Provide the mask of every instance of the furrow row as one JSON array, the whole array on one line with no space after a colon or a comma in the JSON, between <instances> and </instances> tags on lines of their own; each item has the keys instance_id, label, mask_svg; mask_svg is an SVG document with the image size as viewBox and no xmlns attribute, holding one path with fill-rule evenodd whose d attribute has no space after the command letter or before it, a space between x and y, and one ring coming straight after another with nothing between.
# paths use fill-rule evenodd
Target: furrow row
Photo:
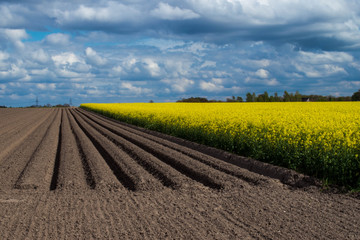
<instances>
[{"instance_id":1,"label":"furrow row","mask_svg":"<svg viewBox=\"0 0 360 240\"><path fill-rule=\"evenodd\" d=\"M35 114L26 119L27 120L14 127L6 128L6 132L1 134L0 141L0 164L6 158L8 158L11 153L17 148L19 148L28 137L33 134L37 134L36 132L40 125L42 125L55 111L40 111Z\"/></svg>"},{"instance_id":2,"label":"furrow row","mask_svg":"<svg viewBox=\"0 0 360 240\"><path fill-rule=\"evenodd\" d=\"M113 171L116 176L123 185L130 190L144 190L157 189L161 187L161 184L157 181L150 174L140 167L127 154L120 149L108 139L106 138L89 125L81 118L75 114L74 115L75 119L81 128L93 143L94 145Z\"/></svg>"},{"instance_id":3,"label":"furrow row","mask_svg":"<svg viewBox=\"0 0 360 240\"><path fill-rule=\"evenodd\" d=\"M208 187L217 189L221 189L232 185L235 179L228 175L220 173L214 169L187 156L178 152L149 140L128 132L124 133L114 127L108 126L105 128L85 115L83 115L83 119L87 121L91 125L104 135L110 138L114 141L123 146L127 142L137 146L144 150L163 162L168 165L168 169L171 167L187 177L199 182Z\"/></svg>"},{"instance_id":4,"label":"furrow row","mask_svg":"<svg viewBox=\"0 0 360 240\"><path fill-rule=\"evenodd\" d=\"M197 153L189 149L184 149L174 143L149 136L140 132L122 127L110 121L81 110L71 109L56 109L58 110L44 112L40 122L30 133L26 133L22 142L22 147L17 147L0 167L2 188L10 188L47 191L52 190L62 191L67 190L112 189L135 191L154 191L167 188L174 189L193 187L208 187L212 189L228 189L234 187L242 187L245 183L256 184L258 179L234 166L226 165L222 166L221 161L204 154Z\"/></svg>"},{"instance_id":5,"label":"furrow row","mask_svg":"<svg viewBox=\"0 0 360 240\"><path fill-rule=\"evenodd\" d=\"M79 111L85 115L90 119L98 123L104 127L111 128L115 131L122 131L125 135L126 132L131 133L155 142L173 150L177 151L205 164L220 171L238 178L247 182L255 185L267 183L268 179L259 174L254 173L242 168L236 167L232 164L223 161L208 155L180 145L178 144L150 134L135 129L135 128L127 126L125 124L109 119L100 116L94 113L79 109Z\"/></svg>"},{"instance_id":6,"label":"furrow row","mask_svg":"<svg viewBox=\"0 0 360 240\"><path fill-rule=\"evenodd\" d=\"M2 188L7 189L12 188L17 185L21 181L19 179L26 175L27 169L32 165L31 162L39 156L36 152L42 151L42 145L46 145L48 142L43 141L46 136L53 132L52 131L51 127L55 120L56 115L56 111L50 111L40 117L38 123L33 126L31 132L22 132L18 135L19 139L15 146L11 144L8 144L4 146L6 153L7 151L6 157L4 157L0 165L0 182L1 184L0 189Z\"/></svg>"}]
</instances>

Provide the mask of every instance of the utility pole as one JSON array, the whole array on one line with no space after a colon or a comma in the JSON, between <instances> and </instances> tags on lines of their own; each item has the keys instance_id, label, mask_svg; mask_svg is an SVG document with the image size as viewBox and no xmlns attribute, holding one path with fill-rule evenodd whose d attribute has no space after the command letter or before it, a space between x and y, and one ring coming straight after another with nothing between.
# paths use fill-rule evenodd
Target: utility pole
<instances>
[{"instance_id":1,"label":"utility pole","mask_svg":"<svg viewBox=\"0 0 360 240\"><path fill-rule=\"evenodd\" d=\"M38 97L36 97L36 107L40 106L39 105Z\"/></svg>"},{"instance_id":2,"label":"utility pole","mask_svg":"<svg viewBox=\"0 0 360 240\"><path fill-rule=\"evenodd\" d=\"M70 98L70 102L69 103L71 107L72 105L72 98Z\"/></svg>"}]
</instances>

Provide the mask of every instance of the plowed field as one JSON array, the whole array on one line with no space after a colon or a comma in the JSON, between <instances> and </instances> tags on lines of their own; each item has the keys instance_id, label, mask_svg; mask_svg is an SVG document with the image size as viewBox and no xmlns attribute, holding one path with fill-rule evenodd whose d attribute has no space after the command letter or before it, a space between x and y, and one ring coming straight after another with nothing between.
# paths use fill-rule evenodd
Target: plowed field
<instances>
[{"instance_id":1,"label":"plowed field","mask_svg":"<svg viewBox=\"0 0 360 240\"><path fill-rule=\"evenodd\" d=\"M360 239L360 199L350 195L323 192L315 180L295 172L193 143L125 124L76 108L64 109L0 109L0 239Z\"/></svg>"}]
</instances>

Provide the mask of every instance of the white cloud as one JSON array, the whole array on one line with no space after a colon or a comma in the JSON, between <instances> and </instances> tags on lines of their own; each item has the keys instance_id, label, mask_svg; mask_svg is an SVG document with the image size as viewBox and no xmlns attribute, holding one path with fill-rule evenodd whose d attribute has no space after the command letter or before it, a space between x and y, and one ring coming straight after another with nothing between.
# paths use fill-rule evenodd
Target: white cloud
<instances>
[{"instance_id":1,"label":"white cloud","mask_svg":"<svg viewBox=\"0 0 360 240\"><path fill-rule=\"evenodd\" d=\"M10 79L25 80L29 80L30 76L28 75L27 70L16 65L15 64L11 64L10 69L7 69L3 71L0 71L0 79Z\"/></svg>"},{"instance_id":2,"label":"white cloud","mask_svg":"<svg viewBox=\"0 0 360 240\"><path fill-rule=\"evenodd\" d=\"M172 90L179 93L183 93L187 91L190 87L194 85L195 82L192 80L185 78L183 78L179 79L164 79L160 81L169 85L170 85Z\"/></svg>"},{"instance_id":3,"label":"white cloud","mask_svg":"<svg viewBox=\"0 0 360 240\"><path fill-rule=\"evenodd\" d=\"M266 80L265 83L266 85L270 86L274 86L279 85L279 83L276 78L271 78L273 79Z\"/></svg>"},{"instance_id":4,"label":"white cloud","mask_svg":"<svg viewBox=\"0 0 360 240\"><path fill-rule=\"evenodd\" d=\"M263 69L260 69L255 72L255 76L262 78L268 78L269 76L269 72L267 70Z\"/></svg>"},{"instance_id":5,"label":"white cloud","mask_svg":"<svg viewBox=\"0 0 360 240\"><path fill-rule=\"evenodd\" d=\"M85 49L85 52L86 56L90 63L100 66L104 65L108 62L107 61L106 59L99 56L96 51L89 47Z\"/></svg>"},{"instance_id":6,"label":"white cloud","mask_svg":"<svg viewBox=\"0 0 360 240\"><path fill-rule=\"evenodd\" d=\"M262 68L270 66L271 62L269 59L253 60L247 59L242 61L241 62L241 63L247 66L252 67L258 67Z\"/></svg>"},{"instance_id":7,"label":"white cloud","mask_svg":"<svg viewBox=\"0 0 360 240\"><path fill-rule=\"evenodd\" d=\"M58 23L63 25L72 24L82 24L85 22L115 23L127 22L132 21L137 21L142 18L143 14L137 9L131 6L124 5L124 4L113 1L109 1L105 5L101 6L101 5L92 7L83 5L78 6L76 9L70 9L53 11Z\"/></svg>"},{"instance_id":8,"label":"white cloud","mask_svg":"<svg viewBox=\"0 0 360 240\"><path fill-rule=\"evenodd\" d=\"M60 45L65 46L70 44L70 36L68 34L60 33L54 33L46 36L45 41L50 44L56 45Z\"/></svg>"},{"instance_id":9,"label":"white cloud","mask_svg":"<svg viewBox=\"0 0 360 240\"><path fill-rule=\"evenodd\" d=\"M336 65L330 64L315 65L303 64L295 64L296 69L299 71L304 73L307 77L314 78L328 77L334 75L340 74L344 74L346 75L348 74L346 70L342 67Z\"/></svg>"},{"instance_id":10,"label":"white cloud","mask_svg":"<svg viewBox=\"0 0 360 240\"><path fill-rule=\"evenodd\" d=\"M24 47L24 42L23 44L22 40L28 38L28 36L25 30L23 29L10 29L4 28L6 29L0 29L0 35L3 35L8 40L16 47L20 49L23 49Z\"/></svg>"},{"instance_id":11,"label":"white cloud","mask_svg":"<svg viewBox=\"0 0 360 240\"><path fill-rule=\"evenodd\" d=\"M108 75L111 77L117 77L124 73L124 69L119 65L118 65L116 66L115 66L110 70Z\"/></svg>"},{"instance_id":12,"label":"white cloud","mask_svg":"<svg viewBox=\"0 0 360 240\"><path fill-rule=\"evenodd\" d=\"M17 41L19 40L26 39L28 36L25 30L23 29L3 29L4 34L10 39L13 41Z\"/></svg>"},{"instance_id":13,"label":"white cloud","mask_svg":"<svg viewBox=\"0 0 360 240\"><path fill-rule=\"evenodd\" d=\"M55 83L49 83L51 84L47 83L38 83L40 84L36 84L36 87L41 90L55 90L56 88L56 87Z\"/></svg>"},{"instance_id":14,"label":"white cloud","mask_svg":"<svg viewBox=\"0 0 360 240\"><path fill-rule=\"evenodd\" d=\"M145 59L143 59L144 64L145 62L145 67L149 72L152 77L156 77L159 76L161 71L159 66L153 59L147 58Z\"/></svg>"},{"instance_id":15,"label":"white cloud","mask_svg":"<svg viewBox=\"0 0 360 240\"><path fill-rule=\"evenodd\" d=\"M280 84L278 80L275 78L268 79L260 78L254 78L248 77L245 79L245 83L252 84L256 84L268 86L276 86Z\"/></svg>"},{"instance_id":16,"label":"white cloud","mask_svg":"<svg viewBox=\"0 0 360 240\"><path fill-rule=\"evenodd\" d=\"M10 99L15 100L21 99L21 96L20 96L16 94L11 94L9 97Z\"/></svg>"},{"instance_id":17,"label":"white cloud","mask_svg":"<svg viewBox=\"0 0 360 240\"><path fill-rule=\"evenodd\" d=\"M136 95L148 94L152 92L151 89L139 87L137 87L132 84L128 82L122 82L121 84L121 88L124 90L120 90L121 95L122 94L129 95L135 94Z\"/></svg>"},{"instance_id":18,"label":"white cloud","mask_svg":"<svg viewBox=\"0 0 360 240\"><path fill-rule=\"evenodd\" d=\"M216 62L214 61L210 61L206 60L201 66L200 68L212 67L216 67Z\"/></svg>"},{"instance_id":19,"label":"white cloud","mask_svg":"<svg viewBox=\"0 0 360 240\"><path fill-rule=\"evenodd\" d=\"M5 52L0 51L0 61L3 61L8 59L9 58L9 54Z\"/></svg>"},{"instance_id":20,"label":"white cloud","mask_svg":"<svg viewBox=\"0 0 360 240\"><path fill-rule=\"evenodd\" d=\"M75 55L74 53L70 52L65 52L51 57L55 64L56 65L71 65L78 62L83 63L83 60L82 60Z\"/></svg>"},{"instance_id":21,"label":"white cloud","mask_svg":"<svg viewBox=\"0 0 360 240\"><path fill-rule=\"evenodd\" d=\"M187 76L189 75L192 68L193 61L186 58L182 58L180 62L178 57L174 57L176 58L169 58L164 61L165 70L166 70L168 76L171 77L178 78L183 76Z\"/></svg>"},{"instance_id":22,"label":"white cloud","mask_svg":"<svg viewBox=\"0 0 360 240\"><path fill-rule=\"evenodd\" d=\"M324 51L319 53L314 52L310 52L300 51L298 60L307 64L318 64L337 63L352 62L353 60L353 56L347 53L343 52L328 52Z\"/></svg>"},{"instance_id":23,"label":"white cloud","mask_svg":"<svg viewBox=\"0 0 360 240\"><path fill-rule=\"evenodd\" d=\"M198 18L200 17L200 15L188 9L182 9L178 7L174 7L166 3L161 2L156 9L154 9L149 13L153 16L164 20L182 20Z\"/></svg>"},{"instance_id":24,"label":"white cloud","mask_svg":"<svg viewBox=\"0 0 360 240\"><path fill-rule=\"evenodd\" d=\"M209 82L201 81L199 85L202 90L209 92L217 92L222 90L225 88L221 85L217 85L216 82Z\"/></svg>"},{"instance_id":25,"label":"white cloud","mask_svg":"<svg viewBox=\"0 0 360 240\"><path fill-rule=\"evenodd\" d=\"M49 68L46 68L42 69L37 69L31 70L31 74L34 75L45 76L50 74L51 72L47 69Z\"/></svg>"},{"instance_id":26,"label":"white cloud","mask_svg":"<svg viewBox=\"0 0 360 240\"><path fill-rule=\"evenodd\" d=\"M33 59L34 60L36 61L44 64L48 62L49 60L49 55L42 49L38 49L40 50L33 51L31 55Z\"/></svg>"}]
</instances>

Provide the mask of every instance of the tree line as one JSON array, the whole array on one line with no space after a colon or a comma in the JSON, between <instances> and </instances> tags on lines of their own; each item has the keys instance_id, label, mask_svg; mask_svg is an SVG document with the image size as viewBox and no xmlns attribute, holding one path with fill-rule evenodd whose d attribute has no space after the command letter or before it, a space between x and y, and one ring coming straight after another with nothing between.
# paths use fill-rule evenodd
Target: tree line
<instances>
[{"instance_id":1,"label":"tree line","mask_svg":"<svg viewBox=\"0 0 360 240\"><path fill-rule=\"evenodd\" d=\"M283 95L279 95L276 91L273 95L269 95L267 91L261 94L257 94L248 92L245 99L246 102L299 102L306 101L319 102L324 101L322 102L329 101L360 101L360 90L356 92L351 96L343 96L337 97L333 96L311 95L306 95L300 94L298 90L294 93L289 93L286 91L284 91ZM203 97L192 97L188 98L184 98L176 102L224 102L219 100L209 100ZM242 97L238 96L232 96L231 98L227 98L225 102L242 102L244 101Z\"/></svg>"}]
</instances>

